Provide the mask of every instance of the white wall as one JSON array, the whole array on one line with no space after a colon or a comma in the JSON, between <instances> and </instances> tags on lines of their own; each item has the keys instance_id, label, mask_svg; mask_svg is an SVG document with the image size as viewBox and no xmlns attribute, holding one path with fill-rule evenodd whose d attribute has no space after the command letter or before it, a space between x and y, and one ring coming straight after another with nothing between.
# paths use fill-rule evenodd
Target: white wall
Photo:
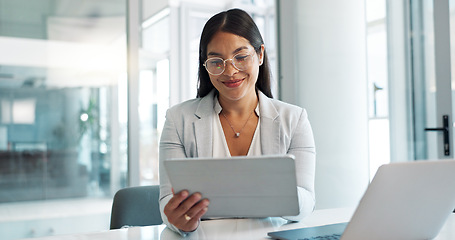
<instances>
[{"instance_id":1,"label":"white wall","mask_svg":"<svg viewBox=\"0 0 455 240\"><path fill-rule=\"evenodd\" d=\"M365 0L315 0L309 1L287 0L278 2L280 14L280 38L281 72L281 97L284 101L297 104L307 109L314 133L317 153L316 187L317 209L325 208L355 206L368 185L368 120L367 101L366 44Z\"/></svg>"}]
</instances>

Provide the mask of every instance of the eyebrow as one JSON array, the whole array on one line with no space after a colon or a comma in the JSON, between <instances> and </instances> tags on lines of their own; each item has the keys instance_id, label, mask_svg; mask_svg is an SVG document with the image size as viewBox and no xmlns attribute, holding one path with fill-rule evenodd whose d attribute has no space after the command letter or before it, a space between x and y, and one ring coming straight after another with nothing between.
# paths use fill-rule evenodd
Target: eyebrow
<instances>
[{"instance_id":1,"label":"eyebrow","mask_svg":"<svg viewBox=\"0 0 455 240\"><path fill-rule=\"evenodd\" d=\"M247 49L249 48L245 46L241 46L243 47L240 47L233 51L233 54L235 54L241 51L242 50ZM210 52L206 55L211 56L221 56L222 54L215 52Z\"/></svg>"}]
</instances>

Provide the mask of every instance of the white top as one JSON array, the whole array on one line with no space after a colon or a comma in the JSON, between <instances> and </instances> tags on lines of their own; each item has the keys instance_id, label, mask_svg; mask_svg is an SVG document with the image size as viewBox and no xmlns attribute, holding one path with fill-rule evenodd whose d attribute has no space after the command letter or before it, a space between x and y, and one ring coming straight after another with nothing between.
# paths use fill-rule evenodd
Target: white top
<instances>
[{"instance_id":1,"label":"white top","mask_svg":"<svg viewBox=\"0 0 455 240\"><path fill-rule=\"evenodd\" d=\"M219 116L222 110L222 108L218 100L218 98L215 94L214 101L214 110L213 125L212 123L214 136L213 141L213 157L231 157L231 156L224 133ZM260 140L260 117L251 143L248 151L247 156L257 156L262 155ZM303 188L297 186L298 194L298 198L300 209L303 209L306 203L301 200L305 198L305 192ZM298 218L298 216L283 216L284 219L292 221L296 221ZM260 102L259 101L255 109L255 112L259 117L260 115L259 106ZM299 211L302 212L302 210Z\"/></svg>"},{"instance_id":2,"label":"white top","mask_svg":"<svg viewBox=\"0 0 455 240\"><path fill-rule=\"evenodd\" d=\"M231 157L231 156L220 120L219 115L222 109L221 105L219 103L218 98L219 97L215 96L214 101L215 101L214 110L213 125L212 123L214 136L213 141L213 157ZM259 139L260 139L260 117L254 133L253 138L248 151L247 156L258 156L262 155L261 147ZM255 113L260 116L259 107L259 102L255 109Z\"/></svg>"}]
</instances>

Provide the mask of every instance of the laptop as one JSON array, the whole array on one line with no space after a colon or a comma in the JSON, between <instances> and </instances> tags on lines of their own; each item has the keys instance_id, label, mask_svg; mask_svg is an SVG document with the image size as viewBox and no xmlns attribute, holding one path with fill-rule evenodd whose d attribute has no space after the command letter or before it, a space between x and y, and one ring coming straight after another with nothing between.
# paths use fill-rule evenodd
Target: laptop
<instances>
[{"instance_id":1,"label":"laptop","mask_svg":"<svg viewBox=\"0 0 455 240\"><path fill-rule=\"evenodd\" d=\"M191 193L200 192L202 197L210 200L210 206L203 218L236 217L256 218L299 215L299 209L294 155L276 155L272 156L242 156L226 158L188 158L164 160L164 166L175 193L185 189Z\"/></svg>"},{"instance_id":2,"label":"laptop","mask_svg":"<svg viewBox=\"0 0 455 240\"><path fill-rule=\"evenodd\" d=\"M455 160L434 160L432 161L422 161L386 164L380 167L359 203L349 223L334 224L322 226L296 229L283 231L269 232L269 236L275 239L291 240L296 239L331 239L354 240L360 239L377 240L400 240L431 239L436 237L447 219L455 207Z\"/></svg>"}]
</instances>

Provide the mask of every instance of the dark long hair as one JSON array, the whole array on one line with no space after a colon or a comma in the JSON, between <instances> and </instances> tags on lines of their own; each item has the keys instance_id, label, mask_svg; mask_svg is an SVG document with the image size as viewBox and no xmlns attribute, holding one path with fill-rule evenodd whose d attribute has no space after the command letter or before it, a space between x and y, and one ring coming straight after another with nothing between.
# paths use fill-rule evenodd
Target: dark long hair
<instances>
[{"instance_id":1,"label":"dark long hair","mask_svg":"<svg viewBox=\"0 0 455 240\"><path fill-rule=\"evenodd\" d=\"M242 37L248 40L258 54L261 52L261 46L264 42L257 26L254 21L248 13L239 9L232 9L230 10L221 12L215 15L208 20L203 29L201 36L199 48L199 61L197 97L205 97L214 87L210 80L208 72L203 65L207 58L207 47L215 34L220 31L234 34ZM259 68L258 80L255 87L269 97L272 98L271 85L271 77L270 68L266 51L264 48L264 54L263 63Z\"/></svg>"}]
</instances>

